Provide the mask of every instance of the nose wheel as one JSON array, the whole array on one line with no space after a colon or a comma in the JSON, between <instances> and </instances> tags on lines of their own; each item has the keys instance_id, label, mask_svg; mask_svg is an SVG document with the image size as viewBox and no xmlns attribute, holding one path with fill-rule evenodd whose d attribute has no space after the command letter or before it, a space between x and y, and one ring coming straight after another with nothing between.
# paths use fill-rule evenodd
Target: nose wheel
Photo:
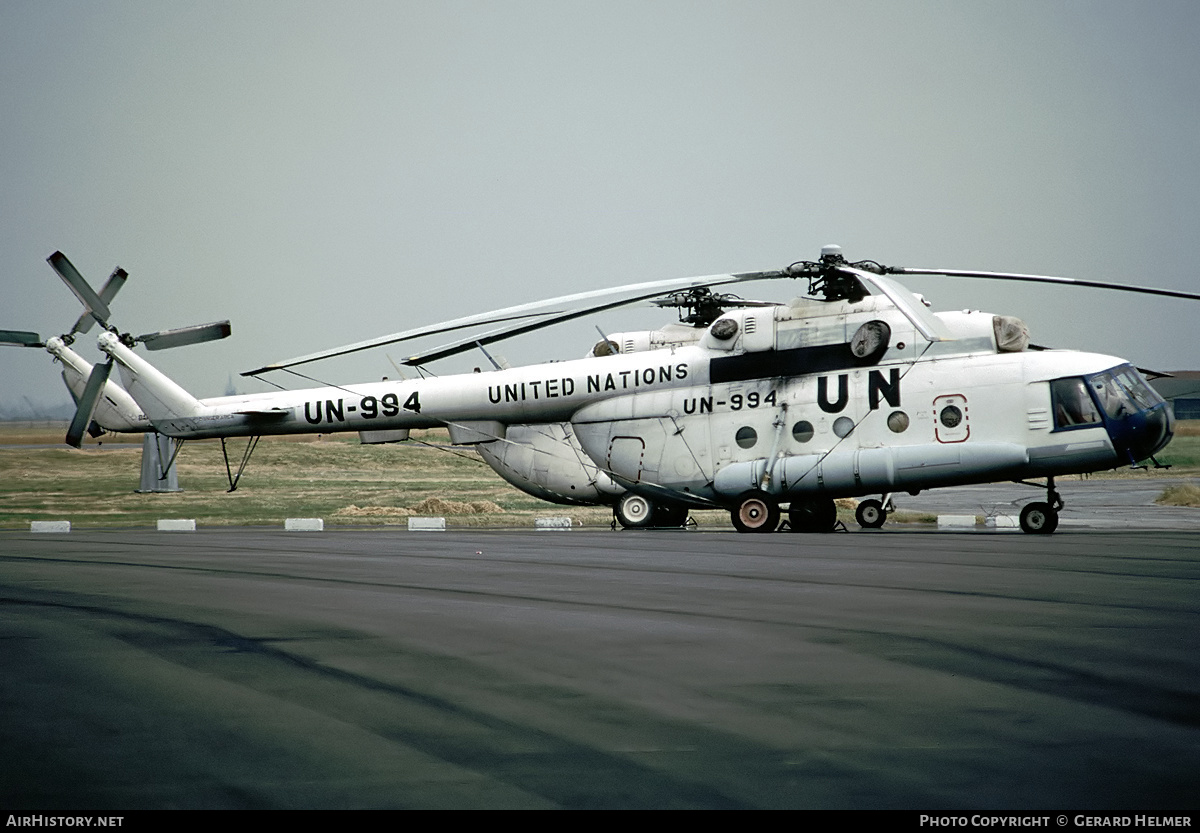
<instances>
[{"instance_id":1,"label":"nose wheel","mask_svg":"<svg viewBox=\"0 0 1200 833\"><path fill-rule=\"evenodd\" d=\"M1049 503L1041 502L1033 502L1025 506L1021 511L1019 521L1023 532L1033 534L1052 534L1058 526L1058 512Z\"/></svg>"},{"instance_id":2,"label":"nose wheel","mask_svg":"<svg viewBox=\"0 0 1200 833\"><path fill-rule=\"evenodd\" d=\"M1046 484L1047 494L1047 501L1028 503L1020 512L1019 521L1022 531L1029 534L1051 534L1057 529L1059 521L1059 512L1065 503L1055 488L1053 477L1049 477Z\"/></svg>"}]
</instances>

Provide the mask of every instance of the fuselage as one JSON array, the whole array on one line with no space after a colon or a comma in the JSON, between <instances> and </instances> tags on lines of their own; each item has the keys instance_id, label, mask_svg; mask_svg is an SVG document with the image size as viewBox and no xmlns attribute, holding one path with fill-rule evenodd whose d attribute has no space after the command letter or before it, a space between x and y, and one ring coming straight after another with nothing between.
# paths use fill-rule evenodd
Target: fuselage
<instances>
[{"instance_id":1,"label":"fuselage","mask_svg":"<svg viewBox=\"0 0 1200 833\"><path fill-rule=\"evenodd\" d=\"M111 336L101 336L101 348L118 360L126 387L158 431L179 439L343 431L384 431L447 426L453 442L482 445L503 465L536 483L535 461L499 444L535 449L548 435L540 426L568 425L579 446L564 445L566 479L546 489L569 502L603 500L625 487L675 503L726 505L745 490L760 489L785 501L800 494L852 495L1107 469L1146 458L1166 444L1172 433L1168 409L1134 369L1117 357L1071 351L1030 351L1011 320L980 313L944 313L919 322L881 295L829 303L800 298L788 305L730 311L688 344L482 373L196 400ZM581 474L590 480L589 491L568 488ZM942 332L938 341L922 333Z\"/></svg>"}]
</instances>

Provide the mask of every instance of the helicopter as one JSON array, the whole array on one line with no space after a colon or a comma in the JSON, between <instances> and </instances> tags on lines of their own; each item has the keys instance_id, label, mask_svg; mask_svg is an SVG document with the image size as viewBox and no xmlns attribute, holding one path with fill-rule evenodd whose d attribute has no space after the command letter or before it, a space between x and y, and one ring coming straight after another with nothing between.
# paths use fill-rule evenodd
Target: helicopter
<instances>
[{"instance_id":1,"label":"helicopter","mask_svg":"<svg viewBox=\"0 0 1200 833\"><path fill-rule=\"evenodd\" d=\"M1023 532L1053 533L1063 504L1054 477L1107 469L1152 458L1173 436L1173 420L1168 407L1134 366L1114 356L1032 347L1025 326L1016 318L969 311L936 313L888 275L925 274L1058 283L1200 299L1191 293L1047 276L883 266L873 261L848 262L837 246L826 246L817 261L798 261L783 269L661 281L583 293L473 317L469 324L505 323L503 327L404 360L412 366L599 311L680 291L759 280L808 279L808 293L787 304L741 307L723 312L687 343L559 362L469 374L295 390L230 398L227 402L197 400L133 351L128 337L107 329L97 342L156 431L178 439L446 427L454 444L479 445L506 441L510 426L568 425L589 463L626 491L664 507L725 508L738 532L774 532L785 509L792 531L829 532L837 523L834 498L882 495L859 502L858 520L868 527L882 525L893 493L1008 479L1045 489L1046 499L1026 504L1019 518ZM409 331L246 371L251 376L411 337ZM420 331L429 334L464 328L464 318ZM84 420L95 403L83 397L75 421Z\"/></svg>"}]
</instances>

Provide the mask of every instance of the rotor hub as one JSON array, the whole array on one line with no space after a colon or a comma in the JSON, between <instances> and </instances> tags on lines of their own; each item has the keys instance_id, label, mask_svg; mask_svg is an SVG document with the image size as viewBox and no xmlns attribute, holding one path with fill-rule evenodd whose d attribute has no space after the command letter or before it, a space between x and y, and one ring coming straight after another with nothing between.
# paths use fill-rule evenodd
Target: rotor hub
<instances>
[{"instance_id":1,"label":"rotor hub","mask_svg":"<svg viewBox=\"0 0 1200 833\"><path fill-rule=\"evenodd\" d=\"M829 244L822 247L819 261L799 261L790 265L785 272L793 277L807 277L809 281L809 294L827 302L843 300L848 300L853 303L862 300L868 293L854 274L848 268L861 269L882 274L882 267L872 261L867 261L851 264L846 261L841 246L834 244Z\"/></svg>"},{"instance_id":2,"label":"rotor hub","mask_svg":"<svg viewBox=\"0 0 1200 833\"><path fill-rule=\"evenodd\" d=\"M689 290L673 293L663 298L657 299L652 303L662 308L673 307L679 309L680 322L699 328L707 327L719 318L729 307L758 306L757 302L748 302L733 294L714 293L707 287L697 287Z\"/></svg>"}]
</instances>

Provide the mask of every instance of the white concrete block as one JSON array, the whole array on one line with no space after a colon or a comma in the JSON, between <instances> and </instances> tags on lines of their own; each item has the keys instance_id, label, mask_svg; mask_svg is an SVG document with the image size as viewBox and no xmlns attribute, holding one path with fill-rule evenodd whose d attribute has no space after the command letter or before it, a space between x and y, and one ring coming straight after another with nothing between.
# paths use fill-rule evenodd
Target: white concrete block
<instances>
[{"instance_id":1,"label":"white concrete block","mask_svg":"<svg viewBox=\"0 0 1200 833\"><path fill-rule=\"evenodd\" d=\"M196 521L193 519L159 519L157 522L157 531L196 531Z\"/></svg>"},{"instance_id":2,"label":"white concrete block","mask_svg":"<svg viewBox=\"0 0 1200 833\"><path fill-rule=\"evenodd\" d=\"M60 521L31 521L31 532L38 533L65 533L70 532L71 525L69 521L64 520Z\"/></svg>"},{"instance_id":3,"label":"white concrete block","mask_svg":"<svg viewBox=\"0 0 1200 833\"><path fill-rule=\"evenodd\" d=\"M289 518L285 520L285 530L290 531L323 531L323 518Z\"/></svg>"},{"instance_id":4,"label":"white concrete block","mask_svg":"<svg viewBox=\"0 0 1200 833\"><path fill-rule=\"evenodd\" d=\"M572 518L563 516L565 517L545 517L535 519L535 528L540 531L547 530L570 530L572 527Z\"/></svg>"},{"instance_id":5,"label":"white concrete block","mask_svg":"<svg viewBox=\"0 0 1200 833\"><path fill-rule=\"evenodd\" d=\"M976 517L973 515L955 515L947 514L937 516L939 528L974 528L976 525Z\"/></svg>"},{"instance_id":6,"label":"white concrete block","mask_svg":"<svg viewBox=\"0 0 1200 833\"><path fill-rule=\"evenodd\" d=\"M996 528L1019 528L1019 519L1011 515L999 514L987 518L985 521L985 526Z\"/></svg>"},{"instance_id":7,"label":"white concrete block","mask_svg":"<svg viewBox=\"0 0 1200 833\"><path fill-rule=\"evenodd\" d=\"M444 531L446 528L446 519L443 517L410 517L408 520L408 531Z\"/></svg>"}]
</instances>

